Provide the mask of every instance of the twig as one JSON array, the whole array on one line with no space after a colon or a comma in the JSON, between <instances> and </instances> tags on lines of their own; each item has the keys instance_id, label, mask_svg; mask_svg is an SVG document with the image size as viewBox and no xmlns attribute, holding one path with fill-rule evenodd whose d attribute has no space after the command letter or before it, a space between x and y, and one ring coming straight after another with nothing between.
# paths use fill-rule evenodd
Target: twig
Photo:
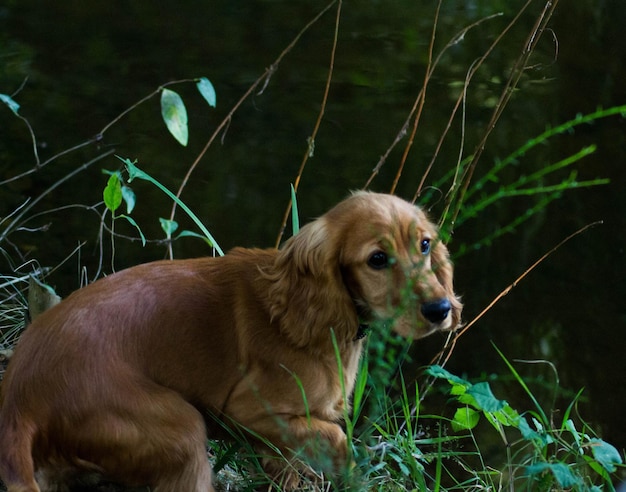
<instances>
[{"instance_id":1,"label":"twig","mask_svg":"<svg viewBox=\"0 0 626 492\"><path fill-rule=\"evenodd\" d=\"M126 109L111 121L96 135L95 139L100 140L102 136L108 129L114 125L125 116L132 111L145 102L162 92L165 87L177 84L192 82L196 81L198 79L182 79L168 82L160 86L151 93L141 99L128 108Z\"/></svg>"},{"instance_id":2,"label":"twig","mask_svg":"<svg viewBox=\"0 0 626 492\"><path fill-rule=\"evenodd\" d=\"M394 194L398 183L406 162L409 152L412 147L423 109L426 96L426 90L430 80L432 73L433 51L442 0L439 0L435 13L432 32L428 50L428 61L420 96L416 99L414 107L415 115L413 123L412 130L405 148L395 177L390 190L390 194Z\"/></svg>"},{"instance_id":3,"label":"twig","mask_svg":"<svg viewBox=\"0 0 626 492\"><path fill-rule=\"evenodd\" d=\"M184 177L180 186L177 191L176 196L179 199L191 175L212 144L215 139L220 132L229 125L234 114L248 97L252 94L259 85L263 83L259 93L264 91L271 77L277 69L283 59L293 48L308 29L313 25L335 4L337 0L333 0L305 26L295 37L291 42L280 54L277 58L249 88L237 102L229 112L213 133L188 170ZM177 205L174 201L170 214L169 220L174 220ZM170 243L168 250L170 258L174 257Z\"/></svg>"},{"instance_id":4,"label":"twig","mask_svg":"<svg viewBox=\"0 0 626 492\"><path fill-rule=\"evenodd\" d=\"M562 240L555 246L543 255L520 275L513 283L508 286L501 292L473 319L458 332L457 332L448 345L448 342L444 347L431 362L431 364L436 363L444 366L448 361L455 347L457 340L463 335L498 302L512 291L519 283L523 279L541 263L565 244L572 239L592 227L603 224L603 221L596 221L582 227ZM444 359L445 351L448 352Z\"/></svg>"},{"instance_id":5,"label":"twig","mask_svg":"<svg viewBox=\"0 0 626 492\"><path fill-rule=\"evenodd\" d=\"M507 31L512 27L514 23L510 23L500 34L488 48L482 56L471 65L467 73L462 90L454 106L445 128L441 135L430 162L423 174L415 194L412 201L414 203L421 194L426 179L433 167L443 143L452 125L454 119L461 104L463 109L461 142L455 175L452 186L454 187L457 179L464 146L465 116L465 103L467 94L467 90L472 79L475 74L502 39ZM470 29L485 21L501 15L502 14L494 14L478 21L472 24L462 31L461 38Z\"/></svg>"},{"instance_id":6,"label":"twig","mask_svg":"<svg viewBox=\"0 0 626 492\"><path fill-rule=\"evenodd\" d=\"M89 167L95 163L113 154L115 150L112 149L86 162L66 175L56 182L43 192L36 198L28 203L28 205L22 208L19 214L17 214L13 221L8 225L0 236L0 243L3 242L17 224L30 209L47 195L62 184Z\"/></svg>"},{"instance_id":7,"label":"twig","mask_svg":"<svg viewBox=\"0 0 626 492\"><path fill-rule=\"evenodd\" d=\"M520 275L513 283L508 286L501 292L473 319L458 332L450 332L442 349L430 362L430 365L436 364L442 367L446 365L454 350L457 340L464 334L499 301L513 290L519 283L525 277L541 263L565 244L576 236L595 226L603 224L603 221L597 221L586 225L568 236L543 255ZM423 386L420 398L420 404L434 383L435 378L429 378ZM411 411L411 415L415 415L418 406L414 406Z\"/></svg>"},{"instance_id":8,"label":"twig","mask_svg":"<svg viewBox=\"0 0 626 492\"><path fill-rule=\"evenodd\" d=\"M363 187L364 189L368 188L373 180L378 174L383 165L386 163L388 157L397 144L406 136L410 122L418 108L423 97L425 86L422 86L415 100L412 108L392 144L388 147L386 151L380 158L373 170L370 176ZM489 20L502 14L494 14L475 22L464 28L453 36L439 53L432 64L429 56L429 65L427 65L425 80L425 84L429 81L443 56L447 50L461 41L469 30L477 26L484 21ZM431 44L434 37L435 33L434 30L431 39Z\"/></svg>"},{"instance_id":9,"label":"twig","mask_svg":"<svg viewBox=\"0 0 626 492\"><path fill-rule=\"evenodd\" d=\"M178 84L194 81L196 79L183 79L181 80L171 81L161 85L155 90L132 105L121 113L106 125L93 137L74 146L64 150L41 162L37 153L36 146L36 138L29 122L22 116L18 114L17 116L25 122L28 127L32 139L36 161L35 166L19 174L6 179L0 182L0 186L7 184L25 177L41 169L61 157L71 153L89 145L102 141L104 133L129 113L161 92L165 87ZM18 92L23 88L24 84L16 91Z\"/></svg>"},{"instance_id":10,"label":"twig","mask_svg":"<svg viewBox=\"0 0 626 492\"><path fill-rule=\"evenodd\" d=\"M304 169L308 160L313 154L315 139L322 121L324 115L334 69L335 56L336 52L339 28L339 24L341 13L342 1L338 0L337 12L336 16L332 50L328 73L320 110L311 135L308 139L308 144L293 185L294 193L297 192ZM278 247L283 236L291 209L292 203L290 198L285 211L276 242L275 247Z\"/></svg>"},{"instance_id":11,"label":"twig","mask_svg":"<svg viewBox=\"0 0 626 492\"><path fill-rule=\"evenodd\" d=\"M547 0L529 35L524 44L522 51L515 64L493 112L490 120L480 141L476 147L470 163L465 170L461 182L460 188L453 213L450 222L450 230L452 230L470 183L475 169L491 133L495 127L523 73L527 67L528 61L544 31L558 3L558 0ZM444 222L457 192L456 188L451 188L449 193L445 210L442 216L442 222ZM525 5L518 13L507 28L514 24L528 6L532 0L528 0Z\"/></svg>"}]
</instances>

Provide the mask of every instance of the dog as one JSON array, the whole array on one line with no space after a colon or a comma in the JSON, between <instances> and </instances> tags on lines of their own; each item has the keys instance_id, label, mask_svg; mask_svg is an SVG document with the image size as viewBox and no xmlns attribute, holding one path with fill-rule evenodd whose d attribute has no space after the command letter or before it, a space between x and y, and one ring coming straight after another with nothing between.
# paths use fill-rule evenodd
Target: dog
<instances>
[{"instance_id":1,"label":"dog","mask_svg":"<svg viewBox=\"0 0 626 492\"><path fill-rule=\"evenodd\" d=\"M2 384L0 419L0 475L10 492L61 490L75 475L94 473L126 486L149 486L156 492L213 492L212 474L206 451L206 438L216 436L221 425L239 425L247 431L265 453L267 441L289 459L300 444L321 439L338 468L347 458L347 441L340 423L354 385L366 327L385 319L399 335L415 340L438 330L453 330L459 324L462 306L453 289L453 268L446 248L437 235L437 230L421 209L395 196L358 191L303 228L279 249L234 249L223 257L157 261L122 270L80 289L33 321L18 343ZM270 457L262 461L267 474L278 477L285 472L286 463ZM298 477L282 477L287 489L296 487Z\"/></svg>"}]
</instances>

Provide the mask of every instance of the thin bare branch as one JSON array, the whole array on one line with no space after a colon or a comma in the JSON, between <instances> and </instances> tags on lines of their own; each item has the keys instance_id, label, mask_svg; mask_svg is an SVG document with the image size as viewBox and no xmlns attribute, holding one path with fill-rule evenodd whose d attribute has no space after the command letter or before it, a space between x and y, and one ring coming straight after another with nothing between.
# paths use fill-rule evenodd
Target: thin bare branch
<instances>
[{"instance_id":1,"label":"thin bare branch","mask_svg":"<svg viewBox=\"0 0 626 492\"><path fill-rule=\"evenodd\" d=\"M458 340L464 334L473 326L497 303L514 289L522 280L545 260L573 238L583 233L590 228L603 224L603 221L597 221L586 225L579 229L562 240L555 246L543 255L528 268L512 283L501 292L475 317L459 331L455 335L451 340L433 360L431 363L437 363L441 365L445 365L452 354Z\"/></svg>"},{"instance_id":2,"label":"thin bare branch","mask_svg":"<svg viewBox=\"0 0 626 492\"><path fill-rule=\"evenodd\" d=\"M304 169L308 160L313 154L315 139L321 124L324 115L329 93L334 70L335 59L339 29L339 25L341 14L342 1L338 0L334 34L328 73L323 97L319 113L311 135L308 140L308 144L293 185L295 193L297 192ZM292 204L290 199L285 211L276 242L275 247L278 247L285 231L287 221L291 211Z\"/></svg>"},{"instance_id":3,"label":"thin bare branch","mask_svg":"<svg viewBox=\"0 0 626 492\"><path fill-rule=\"evenodd\" d=\"M547 25L558 3L558 0L547 0L522 48L521 53L516 62L492 114L491 118L480 141L476 147L471 160L464 172L458 193L456 188L451 188L448 196L446 208L442 217L442 222L445 220L454 200L455 204L450 223L451 230L463 204L464 197L469 187L473 174L491 133L494 129L523 73L527 69L529 59L542 35L547 29ZM506 28L503 34L517 21L532 0L528 1Z\"/></svg>"},{"instance_id":4,"label":"thin bare branch","mask_svg":"<svg viewBox=\"0 0 626 492\"><path fill-rule=\"evenodd\" d=\"M27 212L47 195L64 183L97 162L114 153L114 149L111 150L99 155L83 164L69 173L49 187L48 189L43 192L36 198L30 201L28 205L22 208L19 214L17 214L13 220L0 235L0 243L4 241L22 219Z\"/></svg>"},{"instance_id":5,"label":"thin bare branch","mask_svg":"<svg viewBox=\"0 0 626 492\"><path fill-rule=\"evenodd\" d=\"M308 23L303 28L280 54L277 58L264 72L248 89L241 97L218 126L210 137L205 145L189 168L183 179L181 184L178 189L176 195L179 199L187 184L191 175L214 141L224 128L228 127L234 114L245 101L252 95L259 85L263 84L259 92L260 94L264 91L269 80L276 70L283 59L295 46L308 29L316 23L338 0L333 0ZM177 205L174 201L170 214L170 220L174 220L175 214L177 209ZM173 256L173 252L170 244L168 253L171 259Z\"/></svg>"},{"instance_id":6,"label":"thin bare branch","mask_svg":"<svg viewBox=\"0 0 626 492\"><path fill-rule=\"evenodd\" d=\"M427 65L425 80L424 84L417 95L413 105L407 117L392 144L388 147L386 151L380 158L363 188L367 189L382 167L386 162L388 157L397 144L406 136L412 118L414 117L415 113L422 104L425 89L441 59L448 49L462 41L467 32L484 22L502 14L494 14L479 20L467 26L454 35L446 44L431 64L429 56L429 65ZM434 39L435 31L432 32L431 43ZM419 123L419 117L415 120Z\"/></svg>"}]
</instances>

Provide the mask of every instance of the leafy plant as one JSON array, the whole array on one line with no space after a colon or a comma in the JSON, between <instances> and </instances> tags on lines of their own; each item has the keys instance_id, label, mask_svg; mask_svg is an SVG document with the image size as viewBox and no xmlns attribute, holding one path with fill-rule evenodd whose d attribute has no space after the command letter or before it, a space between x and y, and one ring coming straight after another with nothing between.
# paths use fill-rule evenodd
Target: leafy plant
<instances>
[{"instance_id":1,"label":"leafy plant","mask_svg":"<svg viewBox=\"0 0 626 492\"><path fill-rule=\"evenodd\" d=\"M344 390L345 425L355 466L343 471L343 484L327 477L321 488L340 487L355 490L405 491L474 490L578 490L583 491L612 490L611 475L622 466L622 458L615 448L595 435L584 421L575 415L580 392L570 404L558 424L553 423L553 408L545 410L513 366L502 356L515 380L532 400L534 409L519 412L505 400L498 399L487 382L472 383L438 365L427 368L427 375L446 386L455 408L453 417L420 414L420 405L425 397L432 394L430 385L406 380L400 366L407 358L408 347L381 326L368 341L368 353L362 358L349 413L348 397ZM522 165L529 153L550 139L606 117L626 114L626 104L579 116L533 137L505 158L489 164L485 173L473 175L487 138L504 109L557 2L547 2L515 64L481 142L468 156L459 151L459 161L432 189L447 189L442 220L444 233L484 214L495 204L518 196L535 199L526 212L475 243L457 248L457 255L489 245L501 235L513 231L568 190L607 184L606 178L580 181L574 165L597 149L591 144L568 156L524 175ZM314 155L316 136L322 121L332 79L342 1L332 2L296 35L293 41L249 87L213 132L187 172L177 194L137 166L135 161L118 157L125 168L109 174L100 205L112 214L111 241L117 238L113 223L122 218L136 228L144 245L149 241L131 215L137 198L128 184L136 178L152 183L173 201L172 216L158 219L169 243L184 236L200 237L221 255L221 248L197 216L179 197L196 165L248 96L263 93L281 62L310 26L334 6L338 14L324 95L319 115L304 150L303 160L291 190L291 202L284 219L291 213L293 234L300 228L296 195L305 163ZM60 157L101 142L105 133L138 106L160 94L161 116L170 134L185 147L189 138L187 110L181 96L170 87L183 82L192 82L211 108L216 106L215 88L206 77L166 83L121 113L91 139L40 162L36 137L28 121L22 115L15 95L0 94L0 101L29 128L33 146L35 166L1 181L1 186L37 172ZM245 433L232 432L236 443L210 442L210 450L219 473L235 473L236 490L249 490L269 480L260 475L259 456L246 442ZM25 262L0 278L0 350L11 349L24 325L24 311L28 303L25 293L29 275L16 273L29 264ZM491 16L464 28L434 57L433 50L438 18L437 9L424 84L398 136L374 170L365 187L378 172L392 148L410 132L392 189L396 187L417 130L429 80L446 50L460 43L467 32ZM9 236L25 224L35 205L67 180L115 152L110 149L69 172L54 185L1 219L0 250L8 259ZM482 422L486 422L487 434L499 439L507 463L491 463L481 448ZM451 123L459 107L464 107L470 80L510 26L509 25L470 69L450 118ZM185 230L175 235L179 226L173 216L177 206L190 216L202 234ZM430 198L420 185L415 196L428 203ZM519 177L511 181L505 176L510 169L520 170ZM33 271L39 279L46 271L36 266ZM434 162L447 130L433 153ZM124 203L127 213L118 213Z\"/></svg>"},{"instance_id":2,"label":"leafy plant","mask_svg":"<svg viewBox=\"0 0 626 492\"><path fill-rule=\"evenodd\" d=\"M508 402L495 397L488 382L472 383L465 379L452 374L440 366L431 366L426 369L427 375L448 382L450 395L458 405L450 424L455 432L474 430L482 417L494 428L507 450L509 475L507 479L516 490L561 490L570 489L582 492L601 490L597 484L601 484L612 490L611 475L624 461L614 446L584 431L578 431L571 415L580 394L573 400L565 412L560 425L555 425L522 378L500 351L496 349L517 381L535 404L535 409L521 414L510 406ZM506 429L515 429L518 433L516 439L511 442Z\"/></svg>"},{"instance_id":3,"label":"leafy plant","mask_svg":"<svg viewBox=\"0 0 626 492\"><path fill-rule=\"evenodd\" d=\"M104 189L103 194L103 198L105 206L111 213L112 219L123 218L125 219L138 230L142 240L142 243L145 247L146 240L135 220L129 216L135 206L136 198L134 193L131 188L123 184L120 172L107 172L110 176ZM116 215L116 212L121 205L122 201L126 202L126 214Z\"/></svg>"},{"instance_id":4,"label":"leafy plant","mask_svg":"<svg viewBox=\"0 0 626 492\"><path fill-rule=\"evenodd\" d=\"M180 95L171 89L163 88L161 92L161 111L162 117L169 131L181 145L186 146L188 142L188 121L186 108ZM207 78L203 77L198 80L196 86L201 94L210 106L216 107L216 94L213 86Z\"/></svg>"},{"instance_id":5,"label":"leafy plant","mask_svg":"<svg viewBox=\"0 0 626 492\"><path fill-rule=\"evenodd\" d=\"M135 163L126 158L118 157L124 164L128 172L129 182L135 179L140 179L145 180L153 184L162 191L188 214L204 235L200 235L191 231L183 231L176 237L192 236L204 239L209 245L215 249L220 256L224 254L222 250L211 234L194 212L175 195L157 180L137 167ZM178 228L178 224L172 221L161 218L160 221L163 229L170 239L172 233Z\"/></svg>"}]
</instances>

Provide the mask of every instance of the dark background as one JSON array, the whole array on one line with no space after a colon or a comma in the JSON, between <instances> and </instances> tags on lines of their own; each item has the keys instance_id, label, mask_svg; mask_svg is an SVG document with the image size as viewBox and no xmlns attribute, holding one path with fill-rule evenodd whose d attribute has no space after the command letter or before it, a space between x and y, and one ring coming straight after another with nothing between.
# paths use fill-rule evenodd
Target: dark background
<instances>
[{"instance_id":1,"label":"dark background","mask_svg":"<svg viewBox=\"0 0 626 492\"><path fill-rule=\"evenodd\" d=\"M169 80L207 76L217 89L217 109L210 109L190 84L171 87L184 97L190 117L190 140L186 149L177 144L162 124L157 97L138 107L104 135L103 141L58 159L34 174L0 187L0 215L5 218L29 197L34 198L72 170L108 149L133 160L173 191L213 131L237 101L303 27L327 4L317 1L108 1L46 1L18 0L0 6L0 93L13 94L35 131L42 161L91 137L125 109ZM508 374L491 341L511 360L549 359L560 376L556 420L578 390L585 387L579 412L605 439L622 449L626 446L623 412L626 402L626 374L622 360L626 348L625 183L626 123L619 115L575 128L526 154L500 178L507 182L571 155L590 143L598 145L595 153L575 165L579 179L611 178L608 185L569 191L511 233L477 249L465 248L521 216L538 201L537 197L506 198L457 227L449 247L456 254L456 285L465 302L465 320L470 320L539 257L576 229L600 219L604 223L573 239L542 263L459 341L447 369L477 379ZM181 197L205 223L224 250L234 246L273 246L299 165L318 114L328 71L336 9L332 9L302 37L276 70L264 92L248 99L207 153ZM406 0L394 2L343 2L334 75L325 115L298 194L302 222L322 213L352 190L363 186L375 164L397 135L423 82L435 2ZM597 109L626 103L626 37L623 30L626 7L620 0L562 0L520 83L488 143L475 175L480 178L499 160L548 128ZM428 88L422 120L397 193L411 198L440 137L466 73L525 2L517 1L445 1L442 6L435 52L466 25L499 11L504 15L483 22L446 52ZM24 227L47 227L46 231L16 231L1 246L5 252L0 272L12 273L24 259L35 259L43 266L62 265L46 278L63 296L78 287L82 266L90 277L99 271L99 213L75 207L32 217ZM534 1L472 80L467 101L464 156L472 152L491 115L494 104L544 3ZM117 170L121 164L112 155L68 181L36 205L28 216L74 204L98 204L106 179L101 169ZM32 144L26 126L4 106L0 107L0 181L33 166ZM148 238L162 238L157 217L168 217L171 203L149 183L135 182L138 204L133 215ZM116 269L165 256L164 246L117 240L115 251ZM456 163L462 136L458 117L426 184L432 184ZM554 376L547 364L516 364L538 394L549 400L554 390ZM371 189L389 191L406 139L393 151ZM443 338L435 336L411 350L413 359L425 364L440 349ZM201 241L184 239L174 245L177 258L211 253ZM501 378L503 397L521 411L531 405L513 384ZM104 244L104 271L111 271L109 241ZM441 211L441 201L426 203L435 218ZM133 229L119 221L116 230L134 236ZM177 218L185 228L194 228L179 212ZM71 252L84 240L79 256Z\"/></svg>"}]
</instances>

